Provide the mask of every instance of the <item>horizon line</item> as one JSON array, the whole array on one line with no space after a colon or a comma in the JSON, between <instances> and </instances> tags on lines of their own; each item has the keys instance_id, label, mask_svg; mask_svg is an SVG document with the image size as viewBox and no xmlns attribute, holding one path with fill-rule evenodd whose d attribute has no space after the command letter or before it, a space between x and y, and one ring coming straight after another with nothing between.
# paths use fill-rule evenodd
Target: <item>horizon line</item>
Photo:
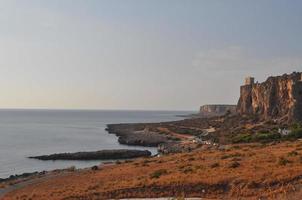
<instances>
[{"instance_id":1,"label":"horizon line","mask_svg":"<svg viewBox=\"0 0 302 200\"><path fill-rule=\"evenodd\" d=\"M5 111L3 110L12 111L24 111L28 110L37 111L148 111L152 112L161 111L165 111L170 112L168 111L174 112L172 111L181 112L198 112L198 109L194 110L184 109L174 109L176 110L168 109L113 109L115 108L111 109L91 108L1 108L0 106L0 111Z\"/></svg>"}]
</instances>

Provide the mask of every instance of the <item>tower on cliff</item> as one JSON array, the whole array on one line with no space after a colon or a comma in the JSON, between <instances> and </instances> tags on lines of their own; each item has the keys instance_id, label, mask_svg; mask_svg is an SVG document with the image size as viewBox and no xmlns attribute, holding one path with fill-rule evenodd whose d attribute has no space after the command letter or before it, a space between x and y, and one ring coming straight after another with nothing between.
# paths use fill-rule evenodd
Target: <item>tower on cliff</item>
<instances>
[{"instance_id":1,"label":"tower on cliff","mask_svg":"<svg viewBox=\"0 0 302 200\"><path fill-rule=\"evenodd\" d=\"M245 85L240 87L240 97L237 106L237 112L242 115L249 115L253 116L257 115L261 119L267 120L268 119L278 119L289 122L293 121L297 121L302 122L302 73L295 72L291 74L286 74L279 76L271 76L265 81L261 83L254 84L254 78L248 77L245 80Z\"/></svg>"},{"instance_id":2,"label":"tower on cliff","mask_svg":"<svg viewBox=\"0 0 302 200\"><path fill-rule=\"evenodd\" d=\"M255 78L253 77L246 77L245 80L245 85L253 85L255 81Z\"/></svg>"}]
</instances>

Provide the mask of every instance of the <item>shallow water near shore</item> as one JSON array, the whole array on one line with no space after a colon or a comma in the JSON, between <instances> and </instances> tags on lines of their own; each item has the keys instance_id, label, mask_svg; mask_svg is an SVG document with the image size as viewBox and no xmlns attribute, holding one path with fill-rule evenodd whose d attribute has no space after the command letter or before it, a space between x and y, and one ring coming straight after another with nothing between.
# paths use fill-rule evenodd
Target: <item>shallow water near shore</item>
<instances>
[{"instance_id":1,"label":"shallow water near shore","mask_svg":"<svg viewBox=\"0 0 302 200\"><path fill-rule=\"evenodd\" d=\"M106 124L119 123L154 122L159 122L177 120L183 119L178 115L187 115L193 113L189 111L120 111L98 110L94 111L82 110L0 110L0 178L6 178L12 175L29 172L58 169L73 166L80 168L88 167L99 164L103 161L42 161L26 158L32 156L65 152L92 151L107 149L149 149L152 153L156 153L156 148L138 147L120 145L117 141L117 137L112 134L108 134L105 130Z\"/></svg>"}]
</instances>

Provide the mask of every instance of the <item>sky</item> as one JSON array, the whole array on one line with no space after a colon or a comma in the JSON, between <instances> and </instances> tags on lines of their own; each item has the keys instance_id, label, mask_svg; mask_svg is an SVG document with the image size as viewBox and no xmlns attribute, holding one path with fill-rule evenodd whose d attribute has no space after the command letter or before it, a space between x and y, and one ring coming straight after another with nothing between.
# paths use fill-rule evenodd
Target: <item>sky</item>
<instances>
[{"instance_id":1,"label":"sky","mask_svg":"<svg viewBox=\"0 0 302 200\"><path fill-rule=\"evenodd\" d=\"M199 106L205 104L236 104L239 97L239 88L246 76L254 76L258 82L264 81L268 76L289 73L302 70L302 1L297 0L182 0L23 0L0 0L0 108L36 108L59 109L116 109L171 110L198 110Z\"/></svg>"}]
</instances>

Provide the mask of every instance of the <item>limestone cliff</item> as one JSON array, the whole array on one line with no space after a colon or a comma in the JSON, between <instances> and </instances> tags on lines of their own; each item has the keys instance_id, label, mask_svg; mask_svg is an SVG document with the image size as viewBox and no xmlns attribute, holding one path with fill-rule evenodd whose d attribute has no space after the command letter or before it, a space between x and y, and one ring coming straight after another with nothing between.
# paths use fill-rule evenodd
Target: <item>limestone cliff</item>
<instances>
[{"instance_id":1,"label":"limestone cliff","mask_svg":"<svg viewBox=\"0 0 302 200\"><path fill-rule=\"evenodd\" d=\"M230 111L231 113L235 113L236 111L236 105L204 105L200 107L200 112L199 114L206 117L217 116L223 115L227 113L226 112Z\"/></svg>"},{"instance_id":2,"label":"limestone cliff","mask_svg":"<svg viewBox=\"0 0 302 200\"><path fill-rule=\"evenodd\" d=\"M296 120L298 121L302 121L302 73L295 72L291 74L285 74L281 76L273 77L269 77L265 82L261 83L254 83L252 79L252 81L246 81L246 85L240 87L240 98L237 107L237 112L242 115L257 115L264 119L282 119L290 121Z\"/></svg>"}]
</instances>

